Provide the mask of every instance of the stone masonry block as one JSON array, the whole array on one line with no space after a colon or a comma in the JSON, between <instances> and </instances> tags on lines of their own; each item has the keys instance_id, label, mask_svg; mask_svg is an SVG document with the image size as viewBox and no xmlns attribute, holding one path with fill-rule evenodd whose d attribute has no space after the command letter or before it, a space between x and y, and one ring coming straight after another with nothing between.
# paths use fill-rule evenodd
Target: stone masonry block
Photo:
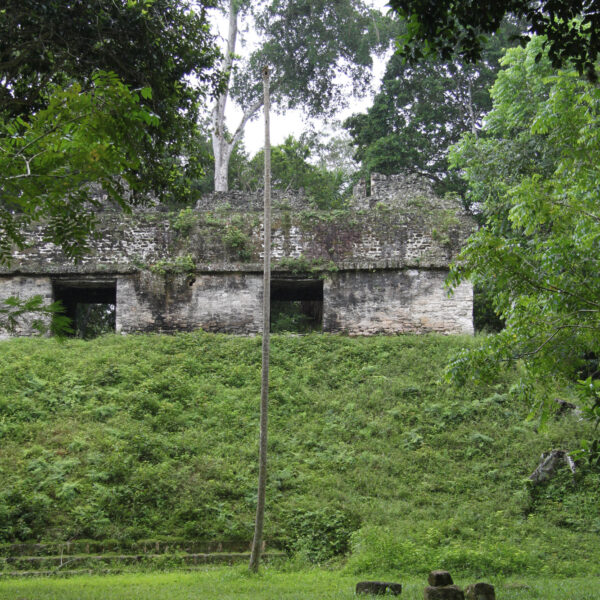
<instances>
[{"instance_id":1,"label":"stone masonry block","mask_svg":"<svg viewBox=\"0 0 600 600\"><path fill-rule=\"evenodd\" d=\"M392 595L400 595L402 590L402 585L398 583L375 581L364 581L362 582L358 582L356 586L356 594L384 595L389 592Z\"/></svg>"},{"instance_id":2,"label":"stone masonry block","mask_svg":"<svg viewBox=\"0 0 600 600\"><path fill-rule=\"evenodd\" d=\"M493 585L487 583L481 582L469 585L465 590L465 596L466 600L495 600L495 590Z\"/></svg>"},{"instance_id":3,"label":"stone masonry block","mask_svg":"<svg viewBox=\"0 0 600 600\"><path fill-rule=\"evenodd\" d=\"M427 586L424 591L424 600L466 600L463 591L458 586L452 585L440 587Z\"/></svg>"},{"instance_id":4,"label":"stone masonry block","mask_svg":"<svg viewBox=\"0 0 600 600\"><path fill-rule=\"evenodd\" d=\"M428 580L429 585L435 587L445 586L452 585L453 581L451 576L449 572L445 570L434 570L429 573Z\"/></svg>"}]
</instances>

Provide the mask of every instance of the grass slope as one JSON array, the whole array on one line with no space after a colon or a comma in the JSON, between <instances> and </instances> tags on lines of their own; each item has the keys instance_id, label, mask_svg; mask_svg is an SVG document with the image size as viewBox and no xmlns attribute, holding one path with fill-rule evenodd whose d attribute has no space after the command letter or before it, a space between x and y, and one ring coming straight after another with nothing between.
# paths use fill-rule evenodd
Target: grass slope
<instances>
[{"instance_id":1,"label":"grass slope","mask_svg":"<svg viewBox=\"0 0 600 600\"><path fill-rule=\"evenodd\" d=\"M303 337L273 336L267 538L280 540L301 560L321 562L352 547L348 572L424 573L435 565L470 574L535 572L567 575L598 574L599 539L598 474L581 473L576 480L564 472L551 484L532 493L523 482L536 466L541 452L554 448L576 448L587 426L571 415L552 421L542 434L525 418L529 410L509 394L510 378L456 389L439 382L447 357L472 339L438 336L351 338L315 334ZM260 372L260 339L195 333L170 336L106 336L90 342L23 338L0 343L0 539L6 540L129 539L172 536L207 539L251 539L255 504Z\"/></svg>"}]
</instances>

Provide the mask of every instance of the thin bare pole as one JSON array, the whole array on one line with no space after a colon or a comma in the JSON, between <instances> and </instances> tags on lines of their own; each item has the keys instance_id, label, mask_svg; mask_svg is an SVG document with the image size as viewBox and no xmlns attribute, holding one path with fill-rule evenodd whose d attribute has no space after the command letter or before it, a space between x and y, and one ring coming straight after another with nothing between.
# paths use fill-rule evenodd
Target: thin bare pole
<instances>
[{"instance_id":1,"label":"thin bare pole","mask_svg":"<svg viewBox=\"0 0 600 600\"><path fill-rule=\"evenodd\" d=\"M264 259L263 282L263 320L262 343L262 368L261 391L259 467L257 505L254 536L249 567L250 571L257 572L259 566L262 548L267 474L267 446L268 412L269 370L270 338L270 297L271 247L271 186L270 109L269 81L270 77L269 68L265 66L263 72L265 130L264 165Z\"/></svg>"}]
</instances>

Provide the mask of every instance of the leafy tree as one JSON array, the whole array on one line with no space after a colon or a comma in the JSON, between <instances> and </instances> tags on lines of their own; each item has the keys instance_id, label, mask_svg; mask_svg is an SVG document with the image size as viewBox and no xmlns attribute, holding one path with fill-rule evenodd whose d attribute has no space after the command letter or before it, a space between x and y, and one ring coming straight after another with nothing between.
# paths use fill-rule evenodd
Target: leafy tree
<instances>
[{"instance_id":1,"label":"leafy tree","mask_svg":"<svg viewBox=\"0 0 600 600\"><path fill-rule=\"evenodd\" d=\"M46 305L41 295L35 295L25 300L15 296L4 299L0 304L0 331L5 330L13 334L18 328L22 319L26 318L30 327L39 333L49 332L62 337L72 332L70 320L62 314L63 308L59 301ZM36 317L31 319L32 314Z\"/></svg>"},{"instance_id":2,"label":"leafy tree","mask_svg":"<svg viewBox=\"0 0 600 600\"><path fill-rule=\"evenodd\" d=\"M172 157L179 156L189 139L206 86L215 78L212 68L217 54L207 23L206 8L214 5L214 0L202 0L194 3L194 11L187 0L86 0L75 2L56 0L5 0L0 11L0 119L7 121L19 116L25 120L47 106L50 92L54 87L65 88L75 83L88 90L96 71L114 72L129 89L151 88L152 94L142 99L145 110L158 116L159 122L152 130L140 150L140 162L135 168L139 185L158 193L173 190L173 184L182 170L195 168L197 164L191 161L184 165Z\"/></svg>"},{"instance_id":3,"label":"leafy tree","mask_svg":"<svg viewBox=\"0 0 600 600\"><path fill-rule=\"evenodd\" d=\"M363 173L377 172L389 174L407 171L422 175L431 180L441 193L448 191L463 191L464 187L459 174L448 169L448 148L457 142L465 131L476 132L481 125L482 117L492 107L488 89L492 85L499 68L499 59L512 34L518 30L517 25L506 23L500 33L494 36L483 52L481 61L474 65L461 60L436 60L430 57L412 65L399 54L393 55L388 63L380 91L375 97L373 105L365 114L356 114L345 121L344 125L351 135L356 149L356 158L361 162Z\"/></svg>"},{"instance_id":4,"label":"leafy tree","mask_svg":"<svg viewBox=\"0 0 600 600\"><path fill-rule=\"evenodd\" d=\"M482 55L485 43L485 35L497 31L506 15L511 14L528 23L527 33L520 36L524 44L534 33L545 36L541 49L547 48L548 56L553 67L557 68L571 61L581 75L584 71L592 81L596 79L595 63L600 49L600 0L542 0L538 2L527 0L495 0L475 3L467 0L389 0L390 8L407 21L407 32L399 39L402 55L418 62L426 53L433 52L446 60L455 53L472 63L479 60Z\"/></svg>"},{"instance_id":5,"label":"leafy tree","mask_svg":"<svg viewBox=\"0 0 600 600\"><path fill-rule=\"evenodd\" d=\"M135 198L135 192L185 192L185 188L176 184L189 181L184 171L199 173L196 161L181 162L178 158L189 143L189 131L193 131L199 100L204 94L217 53L207 26L205 7L213 6L212 0L197 2L195 12L185 0L88 0L73 2L54 0L6 0L0 10L0 263L9 260L13 245L24 247L23 229L33 223L44 222L44 238L61 246L68 257L76 259L86 251L86 241L94 226L94 207L99 204L98 185L109 199L124 207ZM29 300L10 298L2 304L0 327L10 328L24 313L34 313L43 318L55 313L58 306L43 307L37 297ZM52 323L59 325L63 321L57 317Z\"/></svg>"},{"instance_id":6,"label":"leafy tree","mask_svg":"<svg viewBox=\"0 0 600 600\"><path fill-rule=\"evenodd\" d=\"M195 159L200 162L202 169L202 176L191 180L190 187L194 193L190 194L190 199L194 199L199 194L214 192L215 164L210 129L210 125L202 120L198 127L193 149L189 154L191 159ZM228 189L232 189L248 191L256 191L258 176L255 170L256 166L251 164L251 160L242 139L232 149L230 157L228 175Z\"/></svg>"},{"instance_id":7,"label":"leafy tree","mask_svg":"<svg viewBox=\"0 0 600 600\"><path fill-rule=\"evenodd\" d=\"M451 272L450 281L453 286L469 276L476 285L484 286L493 297L496 311L506 322L506 329L486 341L478 350L463 353L451 364L449 372L457 378L474 377L484 378L491 372L515 360L523 361L527 376L525 390L531 389L532 382L550 389L556 377L564 376L572 380L591 376L586 407L591 415L598 410L598 397L594 389L600 352L600 255L598 251L600 236L600 211L598 203L598 183L600 176L600 88L581 78L573 68L555 72L546 54L537 59L544 47L544 39L534 38L525 48L509 49L492 92L494 105L485 122L482 136L466 135L453 151L452 162L462 170L469 184L471 199L479 203L485 217L485 226L472 236Z\"/></svg>"},{"instance_id":8,"label":"leafy tree","mask_svg":"<svg viewBox=\"0 0 600 600\"><path fill-rule=\"evenodd\" d=\"M226 9L229 19L224 65L227 76L225 88L219 96L212 112L212 131L215 162L215 191L226 191L228 166L232 150L243 134L246 125L258 112L262 106L260 70L267 63L273 71L271 87L273 99L280 109L302 107L310 114L324 114L343 104L348 93L361 94L365 91L372 62L371 50L386 48L392 35L392 24L376 11L367 8L362 0L309 1L273 0L252 3L247 0L229 0ZM249 19L260 40L258 47L242 59L236 55L239 24L242 19ZM225 128L225 109L230 98L242 108L243 116L232 135ZM345 77L352 85L351 91L336 82Z\"/></svg>"},{"instance_id":9,"label":"leafy tree","mask_svg":"<svg viewBox=\"0 0 600 600\"><path fill-rule=\"evenodd\" d=\"M315 165L309 162L312 151L311 145L307 138L303 136L299 140L290 135L281 145L275 146L271 149L271 161L272 183L274 188L286 191L303 189L310 199L320 208L331 208L341 203L341 189L344 177L340 171L329 171L324 167ZM260 165L264 162L264 154L260 150L251 161L252 173L258 173ZM255 186L260 187L258 179L255 179Z\"/></svg>"},{"instance_id":10,"label":"leafy tree","mask_svg":"<svg viewBox=\"0 0 600 600\"><path fill-rule=\"evenodd\" d=\"M78 84L73 84L64 91L57 89L49 96L47 106L26 120L20 117L0 124L0 262L9 261L13 245L23 249L26 241L25 228L33 223L44 222L44 239L60 245L67 256L76 259L87 250L87 238L94 225L94 212L89 210L100 203L97 185L115 203L126 206L125 184L136 185L135 176L130 175L139 164L139 152L146 138L146 129L157 122L157 118L140 106L140 96L151 96L150 88L143 88L139 94L130 90L113 74L99 72L94 75L89 89L85 90Z\"/></svg>"},{"instance_id":11,"label":"leafy tree","mask_svg":"<svg viewBox=\"0 0 600 600\"><path fill-rule=\"evenodd\" d=\"M127 207L127 195L137 184L131 172L139 165L139 157L147 136L146 130L158 122L158 118L140 106L141 97L151 97L151 89L143 88L139 93L130 91L114 74L96 72L87 91L76 83L63 90L57 89L50 94L46 108L38 111L27 120L20 117L0 123L0 263L9 262L15 246L23 250L26 244L26 231L32 224L43 223L42 239L59 245L68 257L78 259L87 251L89 236L95 224L95 208L101 205L103 195L116 204ZM0 329L14 329L18 320L27 315L36 315L35 329L42 330L52 314L50 329L55 333L68 332L65 321L59 317L60 307L57 302L49 306L43 305L39 296L28 299L9 298L0 302Z\"/></svg>"}]
</instances>

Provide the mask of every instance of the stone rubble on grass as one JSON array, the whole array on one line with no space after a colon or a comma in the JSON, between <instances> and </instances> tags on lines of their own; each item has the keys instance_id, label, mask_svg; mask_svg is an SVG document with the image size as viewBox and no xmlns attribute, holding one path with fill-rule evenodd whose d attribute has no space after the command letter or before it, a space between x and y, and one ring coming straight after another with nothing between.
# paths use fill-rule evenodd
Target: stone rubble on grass
<instances>
[{"instance_id":1,"label":"stone rubble on grass","mask_svg":"<svg viewBox=\"0 0 600 600\"><path fill-rule=\"evenodd\" d=\"M458 586L453 584L453 580L449 572L444 570L434 570L429 573L428 580L429 585L424 590L424 600L496 600L494 585L482 582L471 584L464 591ZM356 584L356 595L360 594L379 595L400 595L402 590L402 585L398 583L385 582L379 581L363 581Z\"/></svg>"},{"instance_id":2,"label":"stone rubble on grass","mask_svg":"<svg viewBox=\"0 0 600 600\"><path fill-rule=\"evenodd\" d=\"M356 594L384 595L388 592L392 595L400 595L402 590L402 585L398 583L375 581L363 581L356 584Z\"/></svg>"},{"instance_id":3,"label":"stone rubble on grass","mask_svg":"<svg viewBox=\"0 0 600 600\"><path fill-rule=\"evenodd\" d=\"M496 600L494 586L490 584L482 582L478 582L470 585L465 588L465 596L466 600Z\"/></svg>"},{"instance_id":4,"label":"stone rubble on grass","mask_svg":"<svg viewBox=\"0 0 600 600\"><path fill-rule=\"evenodd\" d=\"M434 570L429 573L428 580L429 585L433 587L438 587L450 585L454 583L452 578L449 572L444 570Z\"/></svg>"},{"instance_id":5,"label":"stone rubble on grass","mask_svg":"<svg viewBox=\"0 0 600 600\"><path fill-rule=\"evenodd\" d=\"M452 585L436 587L432 586L427 586L424 591L424 600L465 600L464 594L460 587Z\"/></svg>"},{"instance_id":6,"label":"stone rubble on grass","mask_svg":"<svg viewBox=\"0 0 600 600\"><path fill-rule=\"evenodd\" d=\"M458 586L454 585L451 575L448 571L440 570L434 570L429 573L428 580L429 585L424 589L424 600L464 600L465 598L463 591Z\"/></svg>"}]
</instances>

